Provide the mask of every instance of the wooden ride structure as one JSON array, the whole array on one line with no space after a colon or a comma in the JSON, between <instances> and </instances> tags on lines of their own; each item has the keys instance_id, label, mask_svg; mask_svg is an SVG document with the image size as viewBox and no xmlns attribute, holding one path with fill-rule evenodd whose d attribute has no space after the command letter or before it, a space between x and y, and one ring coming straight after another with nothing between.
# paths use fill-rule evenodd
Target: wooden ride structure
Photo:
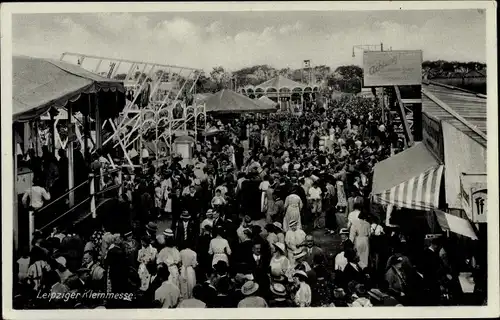
<instances>
[{"instance_id":1,"label":"wooden ride structure","mask_svg":"<svg viewBox=\"0 0 500 320\"><path fill-rule=\"evenodd\" d=\"M85 69L111 79L123 80L127 91L127 99L125 107L117 119L102 121L96 119L95 128L104 134L95 134L96 138L94 151L100 148L104 150L110 146L121 149L125 160L122 166L127 167L133 167L142 165L142 156L145 149L154 154L157 160L174 152L174 137L190 135L196 137L199 131L206 128L206 116L205 105L193 98L196 92L196 84L202 71L198 69L155 63L89 55L85 54L65 52L61 56L60 61L76 64Z\"/></svg>"}]
</instances>

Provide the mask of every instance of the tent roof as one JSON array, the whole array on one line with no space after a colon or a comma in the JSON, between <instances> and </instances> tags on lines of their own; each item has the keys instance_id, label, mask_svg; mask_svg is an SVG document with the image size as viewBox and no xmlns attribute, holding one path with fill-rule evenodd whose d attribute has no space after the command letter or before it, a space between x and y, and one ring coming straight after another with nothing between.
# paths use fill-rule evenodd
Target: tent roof
<instances>
[{"instance_id":1,"label":"tent roof","mask_svg":"<svg viewBox=\"0 0 500 320\"><path fill-rule=\"evenodd\" d=\"M14 121L27 121L37 117L46 112L53 106L58 107L62 107L66 105L68 101L77 101L82 93L93 93L100 90L107 91L117 91L124 92L123 82L108 79L71 64L53 60L34 58L22 56L13 56L13 98L12 105Z\"/></svg>"},{"instance_id":2,"label":"tent roof","mask_svg":"<svg viewBox=\"0 0 500 320\"><path fill-rule=\"evenodd\" d=\"M196 102L202 102L206 100L214 94L210 93L199 93L194 95L194 98Z\"/></svg>"},{"instance_id":3,"label":"tent roof","mask_svg":"<svg viewBox=\"0 0 500 320\"><path fill-rule=\"evenodd\" d=\"M214 94L206 100L205 99L206 112L229 113L258 112L275 112L276 108L265 103L259 100L254 100L233 91L224 89Z\"/></svg>"},{"instance_id":4,"label":"tent roof","mask_svg":"<svg viewBox=\"0 0 500 320\"><path fill-rule=\"evenodd\" d=\"M377 163L374 168L374 172L372 194L378 194L385 191L414 177L419 175L429 169L440 164L423 143L418 143L410 148L389 158Z\"/></svg>"},{"instance_id":5,"label":"tent roof","mask_svg":"<svg viewBox=\"0 0 500 320\"><path fill-rule=\"evenodd\" d=\"M312 87L305 84L299 83L279 75L279 76L273 78L269 80L264 82L257 86L255 87L257 88L259 87L264 89L267 88L272 87L277 89L284 88L288 88L291 90L295 88L300 87L298 88Z\"/></svg>"},{"instance_id":6,"label":"tent roof","mask_svg":"<svg viewBox=\"0 0 500 320\"><path fill-rule=\"evenodd\" d=\"M270 105L271 106L275 107L278 104L271 99L266 96L263 96L258 99L258 100L262 101L262 102Z\"/></svg>"}]
</instances>

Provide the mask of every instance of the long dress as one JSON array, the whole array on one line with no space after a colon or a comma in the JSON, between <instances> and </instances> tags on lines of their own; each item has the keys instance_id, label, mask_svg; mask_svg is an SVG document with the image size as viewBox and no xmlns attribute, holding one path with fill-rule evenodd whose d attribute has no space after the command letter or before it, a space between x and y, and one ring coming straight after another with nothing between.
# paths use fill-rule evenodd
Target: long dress
<instances>
[{"instance_id":1,"label":"long dress","mask_svg":"<svg viewBox=\"0 0 500 320\"><path fill-rule=\"evenodd\" d=\"M171 199L170 194L172 187L172 181L169 177L169 179L164 180L161 185L162 189L163 196L165 201L165 206L164 211L168 213L171 213L172 211L172 197Z\"/></svg>"},{"instance_id":2,"label":"long dress","mask_svg":"<svg viewBox=\"0 0 500 320\"><path fill-rule=\"evenodd\" d=\"M371 225L366 221L362 219L357 219L353 221L350 230L350 239L354 244L356 250L360 260L359 264L363 268L367 267L369 262L369 238L371 229Z\"/></svg>"},{"instance_id":3,"label":"long dress","mask_svg":"<svg viewBox=\"0 0 500 320\"><path fill-rule=\"evenodd\" d=\"M196 284L196 274L194 269L197 265L197 253L188 248L180 251L180 253L182 264L180 272L180 287L181 299L189 299L193 298L193 289Z\"/></svg>"},{"instance_id":4,"label":"long dress","mask_svg":"<svg viewBox=\"0 0 500 320\"><path fill-rule=\"evenodd\" d=\"M141 281L141 286L140 291L147 291L150 281L150 276L149 272L145 266L151 261L155 261L157 253L157 249L150 245L145 248L141 248L138 253L138 259L137 259L139 263L138 274Z\"/></svg>"},{"instance_id":5,"label":"long dress","mask_svg":"<svg viewBox=\"0 0 500 320\"><path fill-rule=\"evenodd\" d=\"M298 225L297 229L302 229L301 218L300 213L302 209L303 205L301 198L295 194L291 194L286 197L284 206L285 208L285 216L283 222L283 229L286 233L290 229L289 226L290 222L297 221Z\"/></svg>"},{"instance_id":6,"label":"long dress","mask_svg":"<svg viewBox=\"0 0 500 320\"><path fill-rule=\"evenodd\" d=\"M169 281L179 288L180 284L179 283L179 271L178 266L181 260L180 254L177 248L173 247L165 247L158 253L157 260L158 264L162 263L166 264L170 273Z\"/></svg>"},{"instance_id":7,"label":"long dress","mask_svg":"<svg viewBox=\"0 0 500 320\"><path fill-rule=\"evenodd\" d=\"M229 264L228 254L229 255L231 255L231 250L229 244L227 240L219 236L210 241L209 250L209 254L214 256L213 257L212 262L212 266L214 266L220 259L228 264Z\"/></svg>"},{"instance_id":8,"label":"long dress","mask_svg":"<svg viewBox=\"0 0 500 320\"><path fill-rule=\"evenodd\" d=\"M295 230L297 231L289 230L287 231L285 235L285 242L288 252L288 258L292 265L295 263L294 254L294 252L298 249L298 245L302 244L305 241L306 235L304 231L300 229Z\"/></svg>"}]
</instances>

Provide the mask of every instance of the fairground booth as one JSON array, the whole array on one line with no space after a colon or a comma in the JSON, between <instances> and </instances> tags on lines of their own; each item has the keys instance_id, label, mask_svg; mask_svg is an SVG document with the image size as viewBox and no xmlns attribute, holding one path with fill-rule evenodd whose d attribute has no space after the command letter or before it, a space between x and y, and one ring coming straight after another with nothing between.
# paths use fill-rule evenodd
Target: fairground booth
<instances>
[{"instance_id":1,"label":"fairground booth","mask_svg":"<svg viewBox=\"0 0 500 320\"><path fill-rule=\"evenodd\" d=\"M53 222L75 209L79 205L85 205L88 209L90 186L89 174L81 170L80 163L90 164L91 154L100 148L102 141L101 130L103 121L115 118L125 105L125 96L123 83L105 78L74 65L59 61L16 56L13 59L13 97L12 101L13 117L13 137L15 190L13 214L14 222L14 240L15 248L28 245L33 231L54 227ZM51 193L51 202L39 210L22 206L20 201L22 196L35 183L43 187ZM58 160L61 156L67 159L67 172L59 172L55 175ZM56 211L58 216L54 217L49 211Z\"/></svg>"},{"instance_id":2,"label":"fairground booth","mask_svg":"<svg viewBox=\"0 0 500 320\"><path fill-rule=\"evenodd\" d=\"M487 196L486 169L486 96L450 86L422 80L422 51L364 52L364 87L391 88L397 100L385 110L398 115L397 119L403 128L405 144L404 150L375 165L371 198L373 203L381 205L385 214L382 218L387 226L399 229L406 238L409 249L418 261L418 254L432 238L442 238L449 263L455 271L463 291L470 294L471 271L479 265L486 275L486 202ZM422 99L405 99L399 87L419 86ZM378 98L384 106L384 90L378 90ZM391 68L380 68L381 62L390 62ZM462 248L458 251L451 248Z\"/></svg>"},{"instance_id":3,"label":"fairground booth","mask_svg":"<svg viewBox=\"0 0 500 320\"><path fill-rule=\"evenodd\" d=\"M443 235L445 247L450 263L457 272L458 278L465 293L469 293L475 285L470 270L477 265L486 267L487 249L486 242L487 204L486 163L487 151L486 128L486 96L437 83L425 82L422 86L422 141L416 141L413 146L375 165L372 196L373 201L383 205L387 209L386 224L390 226L396 225L413 240L412 245L418 248L434 236ZM446 247L461 250L446 250Z\"/></svg>"}]
</instances>

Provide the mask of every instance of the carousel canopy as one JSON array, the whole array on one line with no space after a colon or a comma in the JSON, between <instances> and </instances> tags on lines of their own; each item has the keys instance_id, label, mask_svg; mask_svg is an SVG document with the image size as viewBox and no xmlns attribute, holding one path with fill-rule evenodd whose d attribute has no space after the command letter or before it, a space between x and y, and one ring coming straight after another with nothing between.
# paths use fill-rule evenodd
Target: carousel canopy
<instances>
[{"instance_id":1,"label":"carousel canopy","mask_svg":"<svg viewBox=\"0 0 500 320\"><path fill-rule=\"evenodd\" d=\"M197 93L199 94L195 94L194 97L195 102L200 103L204 102L205 101L213 95L212 93Z\"/></svg>"},{"instance_id":2,"label":"carousel canopy","mask_svg":"<svg viewBox=\"0 0 500 320\"><path fill-rule=\"evenodd\" d=\"M233 113L256 112L275 112L276 108L265 103L259 100L254 100L244 96L231 90L224 89L214 94L205 101L206 112L219 113Z\"/></svg>"},{"instance_id":3,"label":"carousel canopy","mask_svg":"<svg viewBox=\"0 0 500 320\"><path fill-rule=\"evenodd\" d=\"M36 118L45 113L52 107L64 107L69 101L73 102L77 101L82 93L88 94L100 91L124 92L123 82L108 79L95 74L77 66L71 64L53 60L35 58L20 56L15 56L13 59L13 98L12 102L13 116L13 121L27 121Z\"/></svg>"},{"instance_id":4,"label":"carousel canopy","mask_svg":"<svg viewBox=\"0 0 500 320\"><path fill-rule=\"evenodd\" d=\"M273 78L255 87L258 88L262 88L264 89L272 87L277 89L284 88L288 88L291 90L298 87L303 88L307 87L307 85L291 80L280 75L278 76Z\"/></svg>"},{"instance_id":5,"label":"carousel canopy","mask_svg":"<svg viewBox=\"0 0 500 320\"><path fill-rule=\"evenodd\" d=\"M266 96L263 96L258 99L258 100L271 106L276 107L277 103L272 100Z\"/></svg>"}]
</instances>

